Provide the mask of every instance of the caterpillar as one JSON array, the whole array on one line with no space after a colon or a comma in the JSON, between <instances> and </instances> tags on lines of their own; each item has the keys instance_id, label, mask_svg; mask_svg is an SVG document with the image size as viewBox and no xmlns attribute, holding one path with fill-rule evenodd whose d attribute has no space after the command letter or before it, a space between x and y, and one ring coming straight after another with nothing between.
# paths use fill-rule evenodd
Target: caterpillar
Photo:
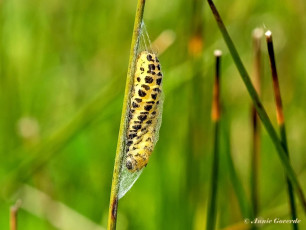
<instances>
[{"instance_id":1,"label":"caterpillar","mask_svg":"<svg viewBox=\"0 0 306 230\"><path fill-rule=\"evenodd\" d=\"M162 74L159 62L155 54L143 50L138 57L134 77L134 82L131 94L131 99L129 105L130 108L128 120L128 125L126 143L126 167L131 172L139 171L140 170L147 165L148 161L158 137L157 138L161 108L161 102L160 102L162 90L161 88L162 84Z\"/></svg>"}]
</instances>

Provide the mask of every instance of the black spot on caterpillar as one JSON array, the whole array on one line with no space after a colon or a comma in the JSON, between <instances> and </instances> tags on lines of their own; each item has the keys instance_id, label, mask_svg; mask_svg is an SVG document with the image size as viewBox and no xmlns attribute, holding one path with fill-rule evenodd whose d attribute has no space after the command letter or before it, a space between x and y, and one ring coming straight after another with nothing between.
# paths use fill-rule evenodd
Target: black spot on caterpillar
<instances>
[{"instance_id":1,"label":"black spot on caterpillar","mask_svg":"<svg viewBox=\"0 0 306 230\"><path fill-rule=\"evenodd\" d=\"M142 90L141 89L138 91L138 95L141 97L145 97L146 95L146 93Z\"/></svg>"},{"instance_id":2,"label":"black spot on caterpillar","mask_svg":"<svg viewBox=\"0 0 306 230\"><path fill-rule=\"evenodd\" d=\"M145 82L148 83L152 83L153 82L153 78L150 76L146 76L145 78Z\"/></svg>"},{"instance_id":3,"label":"black spot on caterpillar","mask_svg":"<svg viewBox=\"0 0 306 230\"><path fill-rule=\"evenodd\" d=\"M147 85L143 84L140 86L146 90L146 91L150 90L150 87Z\"/></svg>"}]
</instances>

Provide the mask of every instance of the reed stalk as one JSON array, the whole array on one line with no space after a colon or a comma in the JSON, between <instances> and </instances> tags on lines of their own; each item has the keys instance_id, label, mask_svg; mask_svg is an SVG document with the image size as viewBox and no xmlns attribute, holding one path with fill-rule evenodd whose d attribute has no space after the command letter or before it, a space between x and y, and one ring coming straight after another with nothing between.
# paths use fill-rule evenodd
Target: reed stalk
<instances>
[{"instance_id":1,"label":"reed stalk","mask_svg":"<svg viewBox=\"0 0 306 230\"><path fill-rule=\"evenodd\" d=\"M213 92L212 111L212 118L214 130L214 144L213 161L212 168L210 194L208 202L207 217L207 221L206 230L214 230L216 225L217 201L218 184L219 174L219 130L221 110L220 105L220 64L222 52L217 49L214 54L216 59L215 72L215 76Z\"/></svg>"},{"instance_id":2,"label":"reed stalk","mask_svg":"<svg viewBox=\"0 0 306 230\"><path fill-rule=\"evenodd\" d=\"M258 213L259 201L259 171L260 149L260 134L259 117L253 104L252 106L252 125L253 129L252 136L252 145L251 168L251 197L254 217L256 217ZM254 72L253 76L254 86L259 96L260 94L260 86L261 64L261 40L263 33L262 29L257 28L253 32L253 38L254 60L253 66Z\"/></svg>"},{"instance_id":3,"label":"reed stalk","mask_svg":"<svg viewBox=\"0 0 306 230\"><path fill-rule=\"evenodd\" d=\"M228 48L234 61L242 79L252 100L258 114L278 153L278 155L287 174L296 190L298 196L300 200L305 213L306 213L306 200L302 188L292 167L288 159L287 153L276 132L273 126L261 101L260 100L258 95L243 64L237 51L230 37L218 11L212 0L207 0L210 7Z\"/></svg>"},{"instance_id":4,"label":"reed stalk","mask_svg":"<svg viewBox=\"0 0 306 230\"><path fill-rule=\"evenodd\" d=\"M133 82L133 77L135 69L135 65L137 56L137 52L141 33L141 27L142 23L145 4L145 0L138 0L133 31L128 68L125 91L123 103L121 119L119 132L116 152L112 183L111 188L110 202L109 209L108 224L107 229L112 230L116 229L117 214L118 206L118 199L120 180L120 175L124 160L124 148L126 131L127 125L128 103L130 98L130 94Z\"/></svg>"},{"instance_id":5,"label":"reed stalk","mask_svg":"<svg viewBox=\"0 0 306 230\"><path fill-rule=\"evenodd\" d=\"M281 97L278 76L276 67L276 63L274 53L272 34L270 30L265 33L269 57L271 70L272 74L273 86L276 105L277 122L279 127L281 139L284 149L286 149L286 151L289 161L289 151L287 142L287 138L285 124L285 120L283 112L282 99ZM288 177L286 177L287 185L287 189L292 220L294 220L297 218L297 214L295 200L292 183L291 182ZM298 230L298 225L292 222L292 226L293 230Z\"/></svg>"},{"instance_id":6,"label":"reed stalk","mask_svg":"<svg viewBox=\"0 0 306 230\"><path fill-rule=\"evenodd\" d=\"M17 200L15 204L10 207L10 230L17 230L18 224L18 211L21 204L21 201L19 200Z\"/></svg>"}]
</instances>

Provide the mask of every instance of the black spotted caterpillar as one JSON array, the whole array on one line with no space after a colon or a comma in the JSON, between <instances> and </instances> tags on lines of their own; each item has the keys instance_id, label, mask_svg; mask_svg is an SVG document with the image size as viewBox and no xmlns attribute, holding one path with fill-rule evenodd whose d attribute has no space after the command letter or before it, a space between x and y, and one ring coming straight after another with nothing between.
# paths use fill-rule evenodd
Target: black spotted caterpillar
<instances>
[{"instance_id":1,"label":"black spotted caterpillar","mask_svg":"<svg viewBox=\"0 0 306 230\"><path fill-rule=\"evenodd\" d=\"M126 167L131 172L139 171L140 170L147 165L148 161L158 137L159 122L161 109L161 92L162 75L159 62L155 54L144 51L140 53L140 54L137 60L134 78L134 83L131 96L130 107L126 145L127 158L126 159Z\"/></svg>"}]
</instances>

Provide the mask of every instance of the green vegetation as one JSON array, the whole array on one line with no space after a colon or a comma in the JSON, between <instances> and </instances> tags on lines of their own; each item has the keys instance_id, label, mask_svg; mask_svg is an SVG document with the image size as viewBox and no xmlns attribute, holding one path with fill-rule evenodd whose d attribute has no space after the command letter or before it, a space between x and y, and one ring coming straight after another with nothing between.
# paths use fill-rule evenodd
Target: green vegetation
<instances>
[{"instance_id":1,"label":"green vegetation","mask_svg":"<svg viewBox=\"0 0 306 230\"><path fill-rule=\"evenodd\" d=\"M77 0L58 1L12 0L0 2L0 188L0 229L10 229L10 207L16 203L16 198L23 200L18 213L18 227L23 230L58 229L69 229L69 223L75 222L74 229L105 229L107 225L110 193L129 57L137 1ZM250 211L251 198L250 175L252 147L251 101L206 1L165 1L146 1L144 20L152 42L157 45L156 51L171 38L164 36L162 42L153 42L162 34L175 34L175 41L159 55L164 76L163 85L165 96L162 125L158 142L147 166L134 186L119 202L117 230L136 229L204 229L207 222L206 218L212 168L214 131L211 119L211 108L214 68L213 50L222 49L222 113L224 117L220 123L219 170L216 229L247 229L251 226L243 222ZM248 72L253 73L252 31L256 26L272 30L280 85L286 122L286 132L291 164L304 192L306 191L306 161L305 152L306 120L305 66L306 54L306 4L302 1L237 1L215 1L229 33ZM284 169L269 135L262 127L258 177L258 216L265 218L291 219ZM273 125L277 131L272 83L266 46L262 46L262 75L261 100ZM298 229L306 229L306 220L299 198L295 195L297 215L301 222ZM273 230L284 230L292 228L290 224L265 224L262 229Z\"/></svg>"}]
</instances>

